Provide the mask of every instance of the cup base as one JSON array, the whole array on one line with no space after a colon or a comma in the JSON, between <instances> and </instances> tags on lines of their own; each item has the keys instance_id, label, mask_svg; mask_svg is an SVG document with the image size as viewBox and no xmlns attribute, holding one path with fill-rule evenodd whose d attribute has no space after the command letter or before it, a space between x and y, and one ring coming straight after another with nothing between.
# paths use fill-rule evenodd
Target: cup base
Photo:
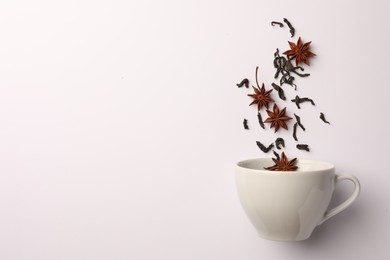
<instances>
[{"instance_id":1,"label":"cup base","mask_svg":"<svg viewBox=\"0 0 390 260\"><path fill-rule=\"evenodd\" d=\"M287 237L271 236L267 236L258 233L258 235L260 238L272 241L283 242L296 242L305 240L309 238L310 236L311 235L301 238L295 238Z\"/></svg>"}]
</instances>

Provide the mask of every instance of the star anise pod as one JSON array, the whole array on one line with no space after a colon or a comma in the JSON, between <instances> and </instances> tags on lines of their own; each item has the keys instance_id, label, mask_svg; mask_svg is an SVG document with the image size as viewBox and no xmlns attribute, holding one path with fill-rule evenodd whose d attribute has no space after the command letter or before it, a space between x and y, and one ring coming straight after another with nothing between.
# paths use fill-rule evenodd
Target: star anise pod
<instances>
[{"instance_id":1,"label":"star anise pod","mask_svg":"<svg viewBox=\"0 0 390 260\"><path fill-rule=\"evenodd\" d=\"M285 121L292 119L292 118L285 115L286 111L286 107L284 108L280 111L279 110L278 106L275 104L274 103L273 111L267 110L267 114L270 116L263 122L267 123L271 123L271 124L270 128L275 127L275 132L277 132L280 127L284 128L284 129L288 130L287 123L286 125Z\"/></svg>"},{"instance_id":2,"label":"star anise pod","mask_svg":"<svg viewBox=\"0 0 390 260\"><path fill-rule=\"evenodd\" d=\"M299 168L295 165L297 161L297 158L291 159L293 160L288 160L288 159L284 152L283 151L281 157L279 160L274 158L272 158L272 159L275 164L275 165L266 168L267 170L276 171L294 171L298 169Z\"/></svg>"},{"instance_id":3,"label":"star anise pod","mask_svg":"<svg viewBox=\"0 0 390 260\"><path fill-rule=\"evenodd\" d=\"M253 94L247 94L254 99L250 104L250 105L257 104L258 106L258 110L260 111L263 106L267 109L270 102L274 102L274 101L270 96L270 95L273 90L273 89L266 91L265 88L264 83L263 83L261 88L257 87L256 89L253 85L252 88L253 88L255 93Z\"/></svg>"},{"instance_id":4,"label":"star anise pod","mask_svg":"<svg viewBox=\"0 0 390 260\"><path fill-rule=\"evenodd\" d=\"M289 41L288 43L289 43L291 49L284 52L282 53L288 56L289 60L291 60L295 59L296 62L296 66L299 66L302 60L305 64L310 65L309 62L308 58L317 55L308 50L310 47L311 41L304 44L303 44L300 36L299 38L296 45L295 43Z\"/></svg>"}]
</instances>

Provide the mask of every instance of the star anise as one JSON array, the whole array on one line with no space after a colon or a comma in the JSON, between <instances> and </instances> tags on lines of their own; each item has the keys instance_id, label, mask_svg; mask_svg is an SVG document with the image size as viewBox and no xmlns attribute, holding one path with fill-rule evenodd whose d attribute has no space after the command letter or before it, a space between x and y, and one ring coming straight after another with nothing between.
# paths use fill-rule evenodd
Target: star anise
<instances>
[{"instance_id":1,"label":"star anise","mask_svg":"<svg viewBox=\"0 0 390 260\"><path fill-rule=\"evenodd\" d=\"M302 60L305 64L310 65L309 62L308 58L317 55L308 50L310 47L311 41L304 44L303 44L300 36L296 44L292 42L288 42L290 46L291 49L284 52L282 53L288 56L289 60L291 60L295 59L296 62L296 66L299 66Z\"/></svg>"},{"instance_id":2,"label":"star anise","mask_svg":"<svg viewBox=\"0 0 390 260\"><path fill-rule=\"evenodd\" d=\"M261 88L257 87L256 89L253 85L252 88L253 88L255 93L253 94L247 94L254 99L250 104L250 105L257 104L258 106L258 110L260 111L263 106L267 109L270 102L274 102L274 101L270 96L270 95L273 90L273 89L266 91L265 88L264 83L263 83Z\"/></svg>"},{"instance_id":3,"label":"star anise","mask_svg":"<svg viewBox=\"0 0 390 260\"><path fill-rule=\"evenodd\" d=\"M279 160L274 158L272 158L272 159L275 164L275 165L266 168L267 170L276 171L294 171L298 169L299 168L295 165L297 161L297 158L291 159L293 160L288 160L288 159L284 152L283 151L281 157Z\"/></svg>"},{"instance_id":4,"label":"star anise","mask_svg":"<svg viewBox=\"0 0 390 260\"><path fill-rule=\"evenodd\" d=\"M273 111L267 110L267 112L269 116L264 122L267 123L271 123L271 124L270 128L275 127L275 132L277 132L280 127L284 128L284 129L288 130L287 123L286 125L285 121L292 119L292 118L285 115L286 111L286 107L284 108L283 108L280 112L278 106L275 104L274 103Z\"/></svg>"}]
</instances>

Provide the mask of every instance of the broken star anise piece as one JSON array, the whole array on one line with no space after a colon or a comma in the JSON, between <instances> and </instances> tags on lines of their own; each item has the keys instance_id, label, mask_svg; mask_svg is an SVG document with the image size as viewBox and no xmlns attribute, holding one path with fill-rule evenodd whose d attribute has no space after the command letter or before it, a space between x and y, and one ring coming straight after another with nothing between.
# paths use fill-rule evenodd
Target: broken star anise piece
<instances>
[{"instance_id":1,"label":"broken star anise piece","mask_svg":"<svg viewBox=\"0 0 390 260\"><path fill-rule=\"evenodd\" d=\"M284 152L283 151L281 157L279 160L275 158L272 158L272 159L275 164L275 165L266 168L267 170L276 171L295 171L299 168L295 165L297 161L297 158L291 159L293 160L288 160L288 159Z\"/></svg>"},{"instance_id":2,"label":"broken star anise piece","mask_svg":"<svg viewBox=\"0 0 390 260\"><path fill-rule=\"evenodd\" d=\"M295 59L296 63L296 66L299 66L302 60L305 64L310 65L309 62L308 58L317 55L309 51L311 41L304 44L303 44L300 36L299 38L296 45L295 43L289 41L288 43L289 43L291 49L284 52L282 53L288 56L289 60L291 60Z\"/></svg>"},{"instance_id":3,"label":"broken star anise piece","mask_svg":"<svg viewBox=\"0 0 390 260\"><path fill-rule=\"evenodd\" d=\"M252 88L253 88L255 93L253 94L247 94L254 99L250 104L250 105L257 104L258 106L258 111L260 111L263 106L267 109L270 102L274 102L274 101L270 96L272 89L267 91L265 89L264 83L263 83L261 88L257 87L256 89L253 85Z\"/></svg>"},{"instance_id":4,"label":"broken star anise piece","mask_svg":"<svg viewBox=\"0 0 390 260\"><path fill-rule=\"evenodd\" d=\"M293 119L292 118L285 115L286 113L286 107L279 111L278 105L274 104L273 111L267 110L267 112L269 116L264 122L267 123L271 123L271 124L270 128L275 127L275 132L277 132L280 127L284 128L284 129L288 130L287 123L286 125L285 121L289 120Z\"/></svg>"}]
</instances>

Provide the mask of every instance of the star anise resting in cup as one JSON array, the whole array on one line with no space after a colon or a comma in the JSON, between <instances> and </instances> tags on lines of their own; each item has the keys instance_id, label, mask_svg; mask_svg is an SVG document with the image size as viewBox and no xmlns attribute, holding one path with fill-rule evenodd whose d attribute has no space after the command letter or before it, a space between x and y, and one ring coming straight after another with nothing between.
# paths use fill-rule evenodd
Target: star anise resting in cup
<instances>
[{"instance_id":1,"label":"star anise resting in cup","mask_svg":"<svg viewBox=\"0 0 390 260\"><path fill-rule=\"evenodd\" d=\"M263 122L267 123L271 123L271 124L270 128L275 127L275 132L277 132L280 127L284 128L284 129L288 130L287 124L284 122L292 119L292 118L285 115L286 113L286 107L284 108L280 111L277 105L275 104L274 103L273 111L267 110L267 114L270 116Z\"/></svg>"},{"instance_id":2,"label":"star anise resting in cup","mask_svg":"<svg viewBox=\"0 0 390 260\"><path fill-rule=\"evenodd\" d=\"M265 169L273 171L295 171L299 168L295 165L297 161L297 158L291 159L293 160L288 160L288 159L284 152L283 151L281 157L279 160L275 158L272 158L272 159L275 164L275 165L269 167L265 167Z\"/></svg>"},{"instance_id":3,"label":"star anise resting in cup","mask_svg":"<svg viewBox=\"0 0 390 260\"><path fill-rule=\"evenodd\" d=\"M295 43L289 41L288 43L289 43L291 49L284 52L282 53L286 55L287 55L289 60L291 60L295 59L296 63L296 66L299 66L302 60L305 64L310 65L309 62L308 58L317 55L308 50L310 47L311 41L304 44L303 44L300 36L299 38L296 45Z\"/></svg>"}]
</instances>

